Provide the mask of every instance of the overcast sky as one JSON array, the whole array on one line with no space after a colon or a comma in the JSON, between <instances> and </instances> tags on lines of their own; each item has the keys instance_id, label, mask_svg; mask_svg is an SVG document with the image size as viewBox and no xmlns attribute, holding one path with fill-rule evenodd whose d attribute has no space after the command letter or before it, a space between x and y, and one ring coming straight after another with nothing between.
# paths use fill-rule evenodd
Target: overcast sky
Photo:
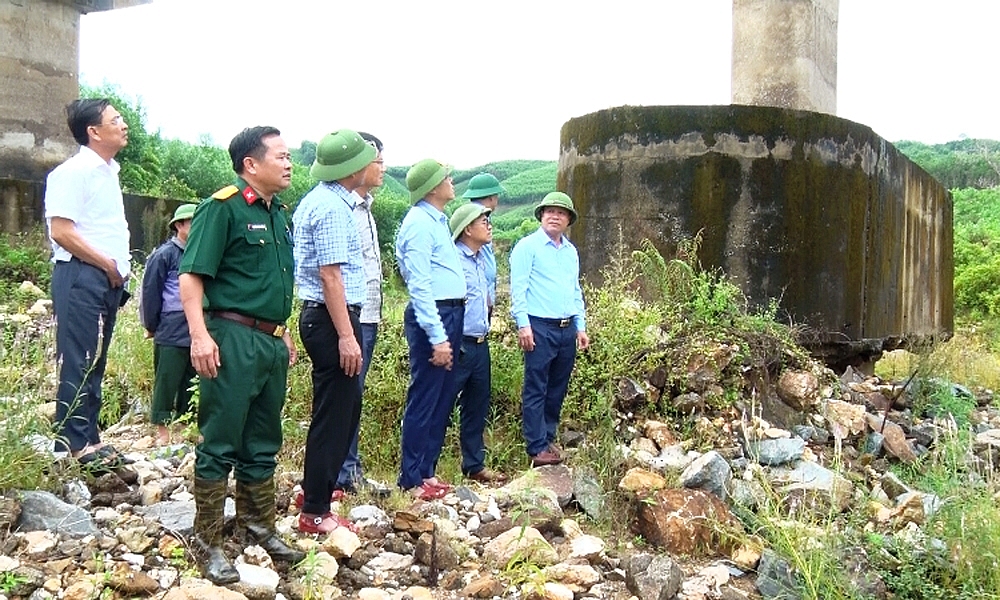
<instances>
[{"instance_id":1,"label":"overcast sky","mask_svg":"<svg viewBox=\"0 0 1000 600\"><path fill-rule=\"evenodd\" d=\"M570 118L617 105L729 104L732 19L731 0L618 0L586 3L557 0L358 1L294 0L156 0L150 5L84 15L81 25L80 66L82 83L113 83L145 105L149 129L193 142L206 133L222 146L245 125L272 124L280 128L290 147L343 127L372 132L385 141L387 163L401 166L429 156L465 168L510 158L558 159L560 127ZM840 0L837 115L869 126L886 139L938 143L966 136L1000 139L996 63L1000 0Z\"/></svg>"}]
</instances>

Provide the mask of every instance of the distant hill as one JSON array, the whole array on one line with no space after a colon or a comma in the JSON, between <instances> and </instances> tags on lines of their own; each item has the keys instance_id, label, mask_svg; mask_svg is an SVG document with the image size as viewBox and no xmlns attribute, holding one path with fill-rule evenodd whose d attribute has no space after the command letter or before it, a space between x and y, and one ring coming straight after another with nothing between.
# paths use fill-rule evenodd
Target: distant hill
<instances>
[{"instance_id":1,"label":"distant hill","mask_svg":"<svg viewBox=\"0 0 1000 600\"><path fill-rule=\"evenodd\" d=\"M478 173L487 172L495 175L507 191L501 195L498 216L517 206L540 201L547 193L556 190L557 162L540 160L509 160L488 163L472 169L456 170L452 172L457 197L461 197L467 188L469 180ZM405 177L408 167L388 167L386 174L386 186L406 195ZM530 219L530 210L526 213Z\"/></svg>"},{"instance_id":2,"label":"distant hill","mask_svg":"<svg viewBox=\"0 0 1000 600\"><path fill-rule=\"evenodd\" d=\"M940 144L930 145L919 142L907 141L894 142L894 146L933 176L947 189L962 189L966 188L985 189L1000 185L1000 142L986 139L965 139Z\"/></svg>"}]
</instances>

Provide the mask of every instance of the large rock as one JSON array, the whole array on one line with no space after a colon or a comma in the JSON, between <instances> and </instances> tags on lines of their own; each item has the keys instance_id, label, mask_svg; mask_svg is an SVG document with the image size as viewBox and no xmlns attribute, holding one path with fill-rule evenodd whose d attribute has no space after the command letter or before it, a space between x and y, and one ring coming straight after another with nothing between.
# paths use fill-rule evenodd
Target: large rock
<instances>
[{"instance_id":1,"label":"large rock","mask_svg":"<svg viewBox=\"0 0 1000 600\"><path fill-rule=\"evenodd\" d=\"M487 561L498 567L503 567L516 557L539 566L545 566L558 563L558 555L538 530L531 527L515 527L492 540L484 546L483 555Z\"/></svg>"},{"instance_id":2,"label":"large rock","mask_svg":"<svg viewBox=\"0 0 1000 600\"><path fill-rule=\"evenodd\" d=\"M868 414L866 416L868 424L874 432L879 432L884 437L883 446L890 453L905 463L911 463L917 460L917 456L911 444L906 438L905 434L900 426L879 416Z\"/></svg>"},{"instance_id":3,"label":"large rock","mask_svg":"<svg viewBox=\"0 0 1000 600\"><path fill-rule=\"evenodd\" d=\"M768 600L799 600L803 597L801 593L797 591L798 586L792 569L788 562L770 550L764 550L757 571L756 587L763 597Z\"/></svg>"},{"instance_id":4,"label":"large rock","mask_svg":"<svg viewBox=\"0 0 1000 600\"><path fill-rule=\"evenodd\" d=\"M628 470L621 480L618 485L619 489L633 493L642 494L665 488L667 483L665 478L657 473L636 467Z\"/></svg>"},{"instance_id":5,"label":"large rock","mask_svg":"<svg viewBox=\"0 0 1000 600\"><path fill-rule=\"evenodd\" d=\"M220 586L216 586L203 580L192 580L184 583L179 588L173 588L164 596L162 600L248 600L246 596L241 593Z\"/></svg>"},{"instance_id":6,"label":"large rock","mask_svg":"<svg viewBox=\"0 0 1000 600\"><path fill-rule=\"evenodd\" d=\"M524 493L533 494L534 490L542 489L551 491L555 496L560 508L566 507L572 499L574 486L572 473L565 464L543 466L531 469L502 488L512 496L524 495Z\"/></svg>"},{"instance_id":7,"label":"large rock","mask_svg":"<svg viewBox=\"0 0 1000 600\"><path fill-rule=\"evenodd\" d=\"M774 469L769 473L772 484L785 495L785 502L804 502L821 510L825 507L834 507L839 510L844 510L849 506L855 486L847 479L813 462L801 460L793 464L792 468L780 467Z\"/></svg>"},{"instance_id":8,"label":"large rock","mask_svg":"<svg viewBox=\"0 0 1000 600\"><path fill-rule=\"evenodd\" d=\"M638 532L650 543L661 547L672 553L693 556L727 553L732 537L726 532L740 529L740 525L723 502L716 495L697 489L668 489L659 491L638 503Z\"/></svg>"},{"instance_id":9,"label":"large rock","mask_svg":"<svg viewBox=\"0 0 1000 600\"><path fill-rule=\"evenodd\" d=\"M183 537L190 536L193 532L194 521L196 509L194 501L166 501L149 506L135 507L135 512L149 519L157 521L166 529Z\"/></svg>"},{"instance_id":10,"label":"large rock","mask_svg":"<svg viewBox=\"0 0 1000 600\"><path fill-rule=\"evenodd\" d=\"M785 403L799 411L804 411L811 407L816 400L819 389L819 381L815 375L806 371L789 371L782 372L777 385L777 394Z\"/></svg>"},{"instance_id":11,"label":"large rock","mask_svg":"<svg viewBox=\"0 0 1000 600\"><path fill-rule=\"evenodd\" d=\"M459 565L460 558L449 542L448 536L431 533L423 533L415 545L415 558L417 562L440 569L453 569Z\"/></svg>"},{"instance_id":12,"label":"large rock","mask_svg":"<svg viewBox=\"0 0 1000 600\"><path fill-rule=\"evenodd\" d=\"M560 563L544 568L542 573L546 581L552 581L557 582L565 586L575 593L580 594L587 592L590 588L601 580L600 574L592 567L588 565L575 565Z\"/></svg>"},{"instance_id":13,"label":"large rock","mask_svg":"<svg viewBox=\"0 0 1000 600\"><path fill-rule=\"evenodd\" d=\"M660 450L676 444L677 440L669 425L658 421L648 420L643 425L644 436L654 441Z\"/></svg>"},{"instance_id":14,"label":"large rock","mask_svg":"<svg viewBox=\"0 0 1000 600\"><path fill-rule=\"evenodd\" d=\"M747 443L747 453L763 465L775 466L784 464L801 458L805 449L805 441L798 437L778 439L765 439Z\"/></svg>"},{"instance_id":15,"label":"large rock","mask_svg":"<svg viewBox=\"0 0 1000 600\"><path fill-rule=\"evenodd\" d=\"M242 563L235 566L240 575L240 581L230 585L232 590L242 593L249 600L274 600L280 580L278 573L266 568L249 564Z\"/></svg>"},{"instance_id":16,"label":"large rock","mask_svg":"<svg viewBox=\"0 0 1000 600\"><path fill-rule=\"evenodd\" d=\"M679 565L669 556L656 556L644 553L633 556L629 559L626 571L626 587L640 600L673 600L680 589L683 579L683 572Z\"/></svg>"},{"instance_id":17,"label":"large rock","mask_svg":"<svg viewBox=\"0 0 1000 600\"><path fill-rule=\"evenodd\" d=\"M49 492L37 491L24 491L21 497L21 513L17 523L17 528L23 531L38 531L42 530L77 537L97 534L99 530L88 512L76 506L64 502Z\"/></svg>"},{"instance_id":18,"label":"large rock","mask_svg":"<svg viewBox=\"0 0 1000 600\"><path fill-rule=\"evenodd\" d=\"M700 457L689 465L682 473L680 479L682 485L687 488L698 489L711 493L723 500L727 499L730 480L732 476L732 470L727 461L717 452L713 450Z\"/></svg>"},{"instance_id":19,"label":"large rock","mask_svg":"<svg viewBox=\"0 0 1000 600\"><path fill-rule=\"evenodd\" d=\"M586 467L578 467L573 470L573 494L576 504L589 516L596 521L602 521L606 513L606 508L603 489L592 468Z\"/></svg>"}]
</instances>

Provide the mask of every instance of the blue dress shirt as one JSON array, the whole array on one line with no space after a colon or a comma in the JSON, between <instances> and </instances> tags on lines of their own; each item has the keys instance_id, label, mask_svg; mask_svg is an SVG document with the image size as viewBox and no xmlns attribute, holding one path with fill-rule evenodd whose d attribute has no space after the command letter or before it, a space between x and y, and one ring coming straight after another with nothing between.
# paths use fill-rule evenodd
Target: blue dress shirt
<instances>
[{"instance_id":1,"label":"blue dress shirt","mask_svg":"<svg viewBox=\"0 0 1000 600\"><path fill-rule=\"evenodd\" d=\"M480 253L483 257L485 265L485 273L488 289L488 300L489 306L495 305L496 301L497 271L496 260L494 250L492 243L488 243L480 249Z\"/></svg>"},{"instance_id":2,"label":"blue dress shirt","mask_svg":"<svg viewBox=\"0 0 1000 600\"><path fill-rule=\"evenodd\" d=\"M489 332L488 309L488 285L485 255L485 245L479 251L474 253L470 248L460 241L456 242L465 276L467 290L466 298L463 335L477 338L485 335Z\"/></svg>"},{"instance_id":3,"label":"blue dress shirt","mask_svg":"<svg viewBox=\"0 0 1000 600\"><path fill-rule=\"evenodd\" d=\"M520 240L510 253L511 311L518 328L530 326L528 315L546 318L574 318L578 331L585 331L585 311L579 279L579 259L577 250L567 237L562 236L560 246L556 245L540 227L533 233Z\"/></svg>"},{"instance_id":4,"label":"blue dress shirt","mask_svg":"<svg viewBox=\"0 0 1000 600\"><path fill-rule=\"evenodd\" d=\"M446 215L423 199L411 207L404 218L396 237L395 252L400 271L406 283L417 322L426 334L432 346L448 339L435 304L435 300L462 299L466 294L466 283L457 248L452 240Z\"/></svg>"},{"instance_id":5,"label":"blue dress shirt","mask_svg":"<svg viewBox=\"0 0 1000 600\"><path fill-rule=\"evenodd\" d=\"M355 196L337 182L322 182L313 188L299 203L293 216L295 245L294 246L295 274L299 299L326 303L319 271L320 266L340 265L347 305L361 305L366 299L366 279L362 257L362 250L359 233L353 217Z\"/></svg>"}]
</instances>

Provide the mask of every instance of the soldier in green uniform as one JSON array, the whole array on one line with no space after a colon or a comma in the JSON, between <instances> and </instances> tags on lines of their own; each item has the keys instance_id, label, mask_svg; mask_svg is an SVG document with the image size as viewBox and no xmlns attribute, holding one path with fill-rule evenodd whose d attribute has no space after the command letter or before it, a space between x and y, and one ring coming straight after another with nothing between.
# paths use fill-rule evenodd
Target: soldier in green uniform
<instances>
[{"instance_id":1,"label":"soldier in green uniform","mask_svg":"<svg viewBox=\"0 0 1000 600\"><path fill-rule=\"evenodd\" d=\"M197 420L203 441L197 446L194 489L196 505L195 534L205 577L216 584L239 581L239 574L223 552L223 512L229 473L233 469L236 481L237 525L241 533L260 545L277 561L299 562L305 554L287 546L275 532L274 470L282 439L280 416L285 397L287 369L296 359L296 351L285 324L291 312L293 293L293 252L287 215L275 195L290 186L292 169L289 151L278 130L272 127L247 128L232 140L229 151L238 180L200 204L195 213L179 274L181 299L190 330L192 363L201 378Z\"/></svg>"}]
</instances>

